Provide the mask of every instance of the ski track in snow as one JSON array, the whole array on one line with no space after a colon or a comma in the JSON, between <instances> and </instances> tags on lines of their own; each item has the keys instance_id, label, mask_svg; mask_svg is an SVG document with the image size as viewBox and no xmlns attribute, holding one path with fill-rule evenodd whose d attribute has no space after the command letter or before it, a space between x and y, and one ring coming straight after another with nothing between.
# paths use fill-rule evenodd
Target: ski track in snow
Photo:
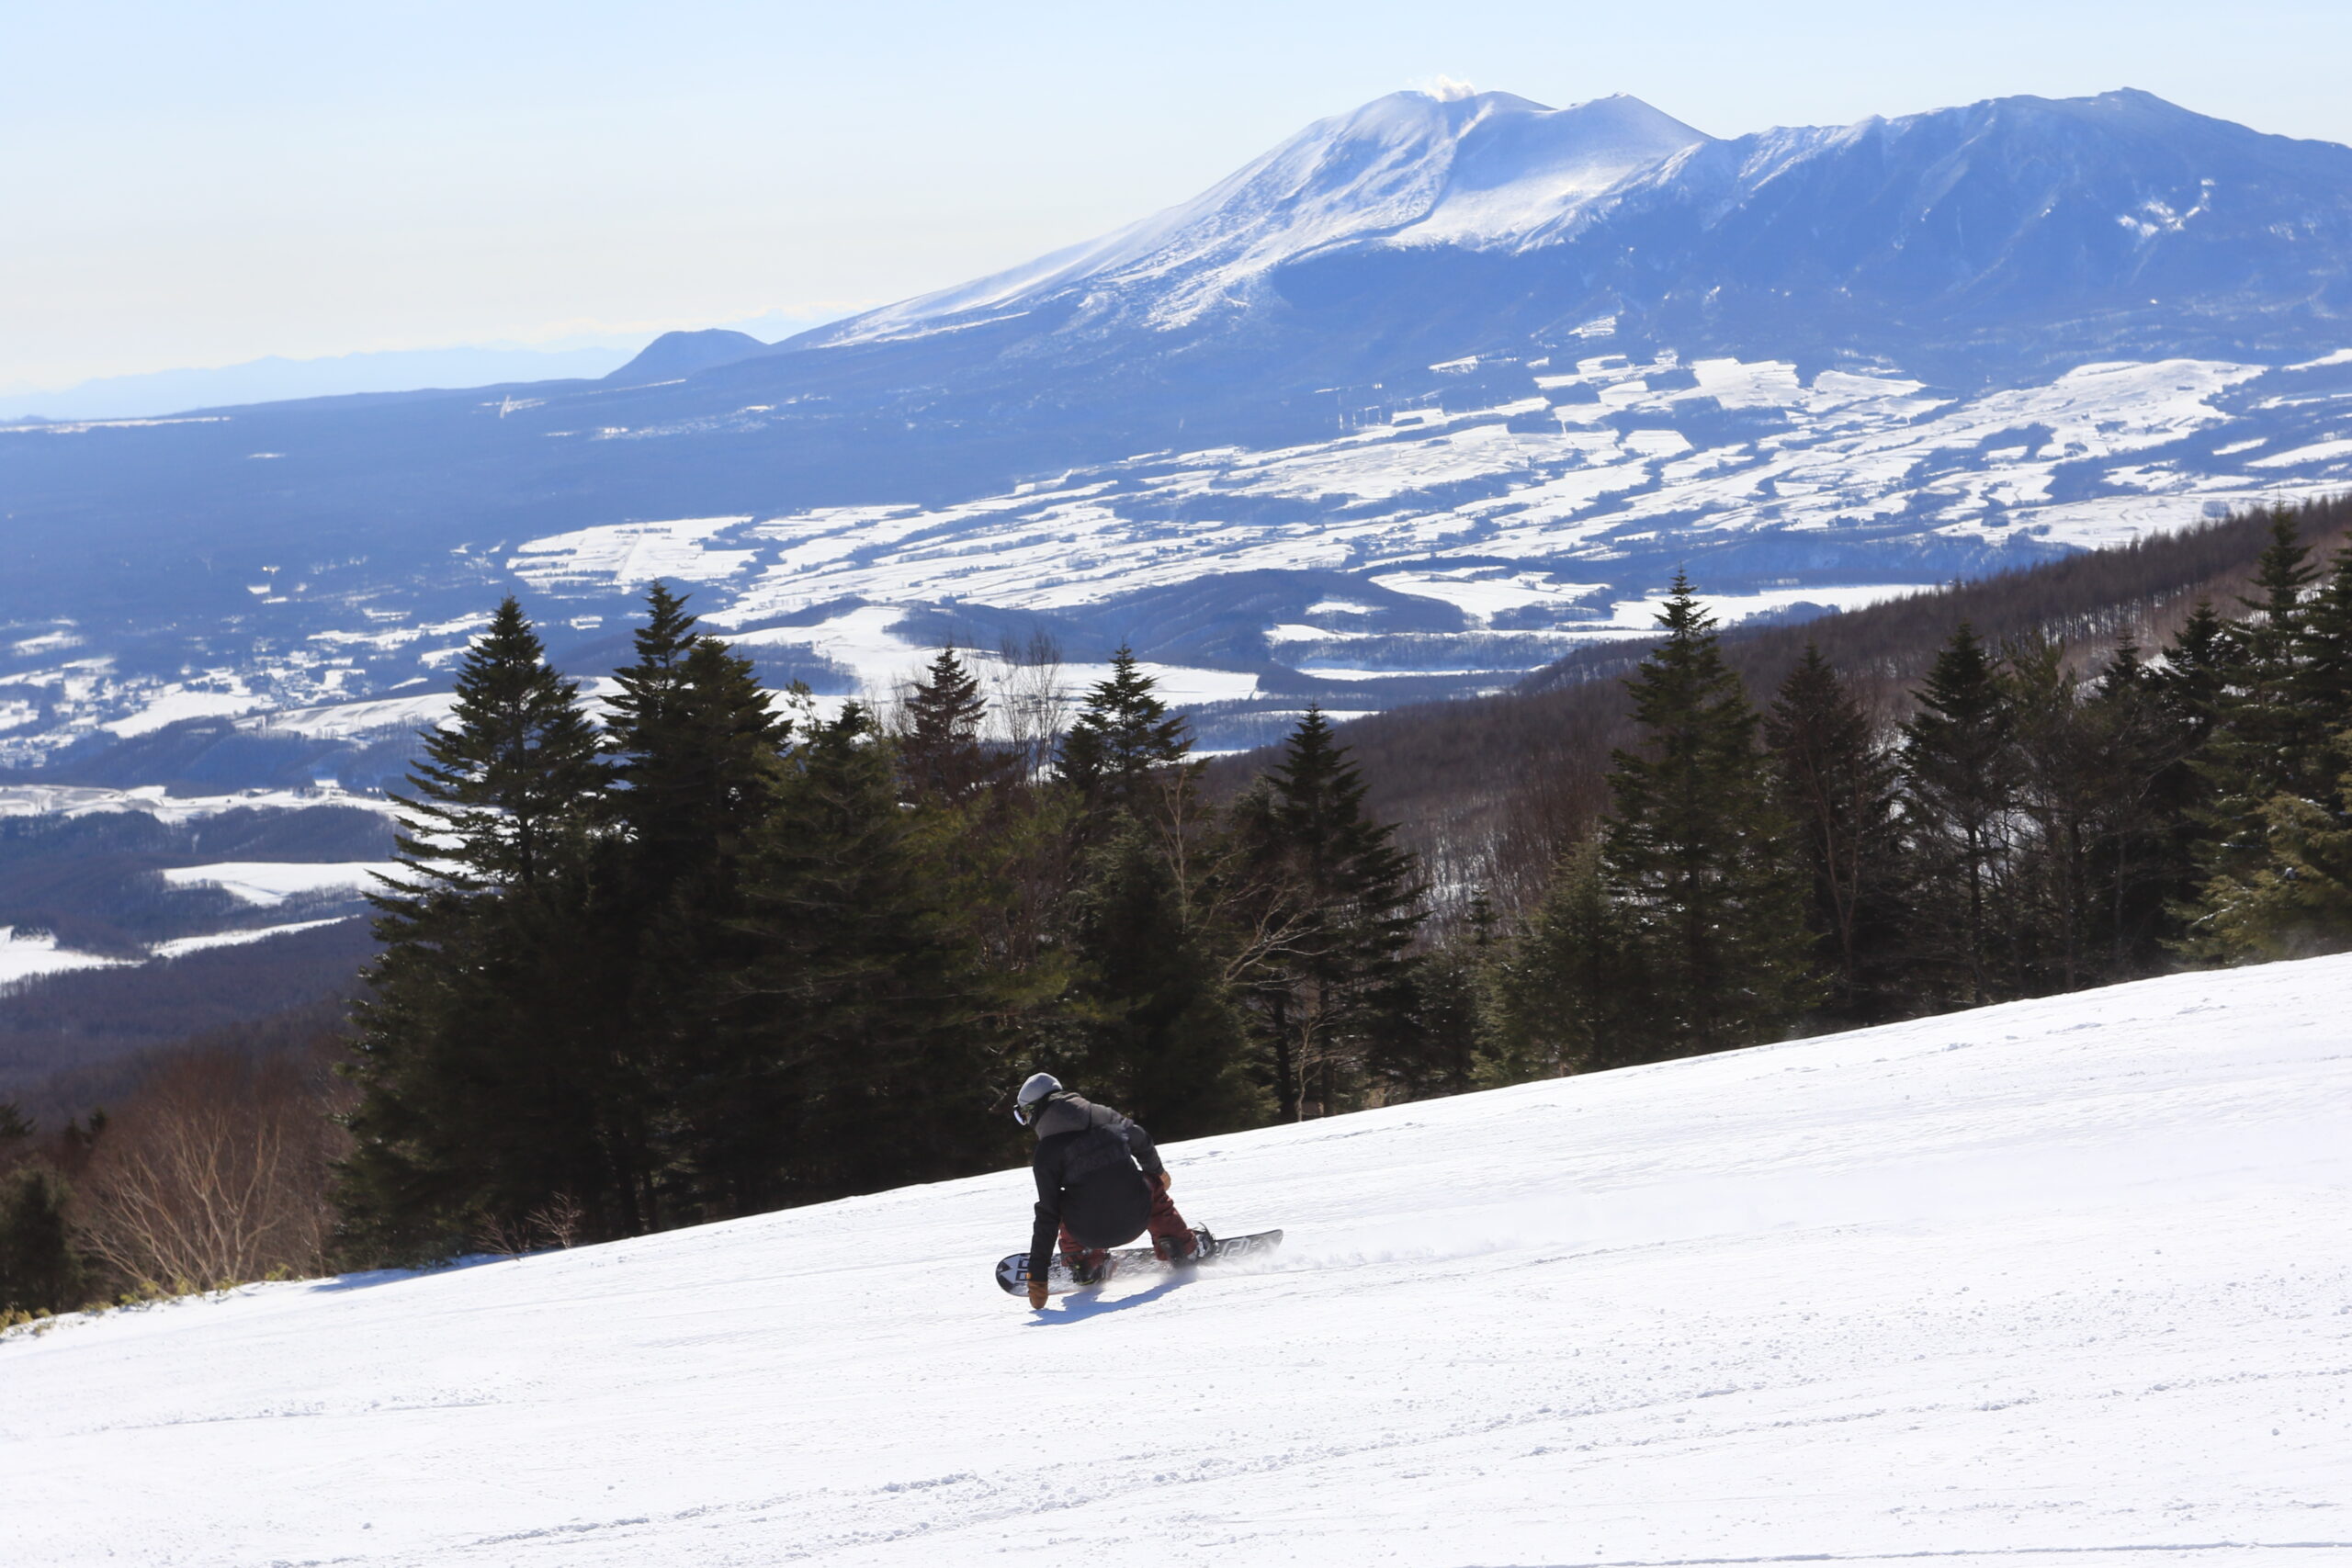
<instances>
[{"instance_id":1,"label":"ski track in snow","mask_svg":"<svg viewBox=\"0 0 2352 1568\"><path fill-rule=\"evenodd\" d=\"M1810 1041L1178 1145L1168 1152L1186 1215L1223 1231L1285 1225L1289 1247L1264 1265L1128 1282L1034 1315L995 1289L989 1265L1026 1237L1025 1170L913 1189L634 1241L434 1273L272 1286L66 1324L0 1341L0 1539L23 1564L942 1564L1081 1554L1125 1563L1558 1564L2352 1562L2352 1028L2343 1010L2352 957L2149 982Z\"/></svg>"}]
</instances>

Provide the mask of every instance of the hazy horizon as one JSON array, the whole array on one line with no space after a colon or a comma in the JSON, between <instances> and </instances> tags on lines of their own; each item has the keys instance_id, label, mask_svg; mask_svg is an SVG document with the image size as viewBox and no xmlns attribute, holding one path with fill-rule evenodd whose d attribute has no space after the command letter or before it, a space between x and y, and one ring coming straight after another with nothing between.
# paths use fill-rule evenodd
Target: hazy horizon
<instances>
[{"instance_id":1,"label":"hazy horizon","mask_svg":"<svg viewBox=\"0 0 2352 1568\"><path fill-rule=\"evenodd\" d=\"M17 240L0 257L0 405L103 378L351 355L641 343L667 329L776 320L767 336L1010 266L1188 197L1311 120L1444 75L1559 106L1626 91L1714 135L1907 113L2017 92L2071 97L2131 85L2264 131L2352 141L2331 63L2352 40L2352 13L2310 4L2032 6L1996 0L1958 17L1917 17L1844 2L1771 12L1697 0L1666 30L1595 5L1502 2L1441 16L1415 5L1309 2L1275 13L1210 4L1176 21L1044 5L1008 19L927 3L808 15L744 5L362 8L329 14L268 3L199 17L150 1L90 15L10 6L20 83L0 112L13 146L40 150L0 167Z\"/></svg>"}]
</instances>

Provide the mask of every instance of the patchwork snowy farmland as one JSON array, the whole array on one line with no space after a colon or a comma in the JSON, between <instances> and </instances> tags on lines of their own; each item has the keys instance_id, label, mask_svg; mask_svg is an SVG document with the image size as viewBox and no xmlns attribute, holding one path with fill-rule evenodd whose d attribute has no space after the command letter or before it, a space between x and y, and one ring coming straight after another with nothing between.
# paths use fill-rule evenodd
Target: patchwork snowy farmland
<instances>
[{"instance_id":1,"label":"patchwork snowy farmland","mask_svg":"<svg viewBox=\"0 0 2352 1568\"><path fill-rule=\"evenodd\" d=\"M15 1334L0 1344L0 1538L20 1563L930 1564L996 1561L1484 1564L2056 1560L2082 1566L2352 1562L2352 957L2132 984L2129 987L1174 1145L1169 1159L1187 1214L1218 1228L1289 1227L1288 1249L1263 1268L1125 1283L1033 1314L996 1291L988 1265L1025 1235L1027 1173L1007 1172L628 1242L421 1275L273 1285Z\"/></svg>"}]
</instances>

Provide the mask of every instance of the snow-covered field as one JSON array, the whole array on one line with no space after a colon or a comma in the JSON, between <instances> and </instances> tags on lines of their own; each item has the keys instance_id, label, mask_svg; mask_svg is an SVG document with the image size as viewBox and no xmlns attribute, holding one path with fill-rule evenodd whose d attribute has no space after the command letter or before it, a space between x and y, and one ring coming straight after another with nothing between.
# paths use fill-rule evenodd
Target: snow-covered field
<instances>
[{"instance_id":1,"label":"snow-covered field","mask_svg":"<svg viewBox=\"0 0 2352 1568\"><path fill-rule=\"evenodd\" d=\"M2339 355L2284 367L2190 358L2084 365L2033 384L1959 394L1904 376L1664 352L1645 358L1600 352L1497 362L1541 394L1486 406L1335 409L1335 434L1307 446L1151 453L946 505L850 505L760 514L595 523L503 547L495 569L568 635L633 625L644 586L658 578L690 592L707 626L751 651L801 654L869 695L887 694L929 661L938 626L899 626L910 612L1088 617L1126 595L1239 574L1307 571L1348 576L1460 617L1408 627L1342 598L1292 613L1254 610L1276 665L1386 675L1529 670L1591 642L1642 634L1672 560L1686 559L1726 623L1804 604L1851 608L1905 590L1923 547L1992 551L1967 570L2052 548L2120 546L2247 506L2334 493L2352 482L2352 372ZM0 759L37 760L97 728L125 739L209 715L263 739L355 739L409 734L447 716L448 679L484 613L436 620L373 588L349 604L308 598L304 629L250 659L164 673L131 673L70 628L9 644L0 670ZM1157 664L1163 694L1188 705L1280 701L1259 688L1260 657L1246 650L1208 665ZM1737 581L1711 583L1708 550L1746 542ZM1110 620L1148 651L1158 611ZM433 570L481 571L469 546ZM261 606L293 603L265 581L252 585ZM1487 637L1465 665L1459 633Z\"/></svg>"},{"instance_id":2,"label":"snow-covered field","mask_svg":"<svg viewBox=\"0 0 2352 1568\"><path fill-rule=\"evenodd\" d=\"M300 863L280 862L229 862L166 869L160 874L173 886L218 886L244 903L271 908L300 895L376 889L379 877L391 877L403 869L398 862Z\"/></svg>"},{"instance_id":3,"label":"snow-covered field","mask_svg":"<svg viewBox=\"0 0 2352 1568\"><path fill-rule=\"evenodd\" d=\"M1220 1229L1288 1226L1289 1247L1266 1268L1125 1285L1035 1314L996 1291L989 1265L1025 1237L1024 1171L922 1188L617 1245L410 1277L282 1285L66 1325L0 1344L0 1537L21 1563L927 1564L996 1562L1469 1564L2060 1562L2080 1565L2352 1562L2352 957L2159 981L1807 1042L1193 1143L1170 1153L1186 1213Z\"/></svg>"}]
</instances>

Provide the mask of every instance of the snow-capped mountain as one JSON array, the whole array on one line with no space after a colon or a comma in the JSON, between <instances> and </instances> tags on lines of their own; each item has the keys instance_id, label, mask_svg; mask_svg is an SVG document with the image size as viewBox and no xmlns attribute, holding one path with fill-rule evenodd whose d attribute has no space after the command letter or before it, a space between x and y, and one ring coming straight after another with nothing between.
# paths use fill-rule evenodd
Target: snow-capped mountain
<instances>
[{"instance_id":1,"label":"snow-capped mountain","mask_svg":"<svg viewBox=\"0 0 2352 1568\"><path fill-rule=\"evenodd\" d=\"M2067 345L2133 343L2176 352L2186 317L2218 317L2233 333L2286 336L2352 308L2341 260L2352 237L2352 149L2267 136L2190 113L2144 93L2125 90L2079 101L2014 97L1923 115L1714 140L1629 96L1555 110L1500 92L1449 98L1401 93L1314 126L1192 202L1030 266L879 310L794 342L794 350L884 340L1068 310L1052 330L1069 336L1140 324L1167 333L1224 317L1262 326L1385 295L1377 323L1391 332L1405 301L1459 317L1465 284L1490 333L1532 332L1614 314L1621 329L1671 334L1687 351L1762 347L1761 335L1879 354L1907 337L1939 355L2031 357L2024 333L2057 332Z\"/></svg>"},{"instance_id":2,"label":"snow-capped mountain","mask_svg":"<svg viewBox=\"0 0 2352 1568\"><path fill-rule=\"evenodd\" d=\"M1261 302L1268 277L1279 268L1351 243L1485 247L1526 242L1629 181L1710 139L1629 96L1555 110L1505 93L1438 96L1412 92L1391 95L1348 114L1317 122L1190 202L1103 237L1009 271L881 310L795 343L800 348L888 340L962 324L978 315L1031 310L1066 298L1079 301L1079 322L1094 329L1134 322L1163 330L1191 325L1217 308Z\"/></svg>"},{"instance_id":3,"label":"snow-capped mountain","mask_svg":"<svg viewBox=\"0 0 2352 1568\"><path fill-rule=\"evenodd\" d=\"M1316 124L1189 203L1031 265L763 346L736 334L679 334L605 379L198 411L164 419L0 428L0 496L17 570L0 581L0 750L19 763L62 757L84 784L368 782L400 764L399 729L436 716L462 640L502 592L519 592L570 668L592 677L626 657L626 619L647 581L669 577L769 672L837 694L887 682L936 644L1059 643L1070 681L1130 640L1223 743L1248 741L1310 699L1341 712L1502 684L1585 639L1641 630L1646 602L1679 566L1736 614L1802 615L2352 479L2352 148L2273 137L2121 91L2077 100L2009 98L1899 118L1715 139L1630 97L1553 109L1506 94L1397 95Z\"/></svg>"}]
</instances>

